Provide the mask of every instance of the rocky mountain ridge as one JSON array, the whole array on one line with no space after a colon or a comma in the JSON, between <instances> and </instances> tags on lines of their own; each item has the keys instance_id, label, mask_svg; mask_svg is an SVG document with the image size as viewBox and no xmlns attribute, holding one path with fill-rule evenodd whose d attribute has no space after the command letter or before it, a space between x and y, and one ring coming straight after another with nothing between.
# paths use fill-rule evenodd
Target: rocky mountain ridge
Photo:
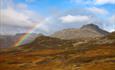
<instances>
[{"instance_id":1,"label":"rocky mountain ridge","mask_svg":"<svg viewBox=\"0 0 115 70\"><path fill-rule=\"evenodd\" d=\"M75 28L70 29L66 29L56 32L50 36L53 37L54 37L62 39L69 39L67 40L72 39L89 39L96 38L104 36L108 34L108 32L101 29L96 25L92 24L88 24L83 26L79 29L75 29Z\"/></svg>"}]
</instances>

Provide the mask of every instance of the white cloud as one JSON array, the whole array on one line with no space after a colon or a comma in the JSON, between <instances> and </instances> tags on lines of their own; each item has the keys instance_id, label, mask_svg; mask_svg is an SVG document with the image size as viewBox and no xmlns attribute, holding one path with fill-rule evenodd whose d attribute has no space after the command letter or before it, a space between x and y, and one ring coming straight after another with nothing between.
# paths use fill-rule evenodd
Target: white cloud
<instances>
[{"instance_id":1,"label":"white cloud","mask_svg":"<svg viewBox=\"0 0 115 70\"><path fill-rule=\"evenodd\" d=\"M12 0L0 0L0 9L6 8L10 6L13 6Z\"/></svg>"},{"instance_id":2,"label":"white cloud","mask_svg":"<svg viewBox=\"0 0 115 70\"><path fill-rule=\"evenodd\" d=\"M115 15L112 15L109 19L109 20L111 24L111 31L110 29L111 33L113 31L115 31Z\"/></svg>"},{"instance_id":3,"label":"white cloud","mask_svg":"<svg viewBox=\"0 0 115 70\"><path fill-rule=\"evenodd\" d=\"M107 15L108 13L108 11L104 9L95 7L90 7L92 8L87 8L88 10L94 13L100 14L103 15Z\"/></svg>"},{"instance_id":4,"label":"white cloud","mask_svg":"<svg viewBox=\"0 0 115 70\"><path fill-rule=\"evenodd\" d=\"M14 4L14 1L12 0L1 0L2 5L3 4L1 8L0 9L0 18L3 20L0 20L0 24L9 25L17 26L22 27L31 27L37 23L38 23L42 20L40 19L44 19L42 17L37 14L37 13L33 11L28 9L28 5L23 3Z\"/></svg>"},{"instance_id":5,"label":"white cloud","mask_svg":"<svg viewBox=\"0 0 115 70\"><path fill-rule=\"evenodd\" d=\"M107 21L106 25L107 24L105 28L105 30L108 30L110 32L115 31L115 15L111 15L113 16L108 17Z\"/></svg>"},{"instance_id":6,"label":"white cloud","mask_svg":"<svg viewBox=\"0 0 115 70\"><path fill-rule=\"evenodd\" d=\"M16 5L18 9L24 10L27 9L27 5L22 3Z\"/></svg>"},{"instance_id":7,"label":"white cloud","mask_svg":"<svg viewBox=\"0 0 115 70\"><path fill-rule=\"evenodd\" d=\"M111 23L113 23L115 26L115 15L112 15L109 19Z\"/></svg>"},{"instance_id":8,"label":"white cloud","mask_svg":"<svg viewBox=\"0 0 115 70\"><path fill-rule=\"evenodd\" d=\"M101 4L99 5L104 4L115 4L115 0L96 0L96 4Z\"/></svg>"},{"instance_id":9,"label":"white cloud","mask_svg":"<svg viewBox=\"0 0 115 70\"><path fill-rule=\"evenodd\" d=\"M8 9L1 10L0 15L0 16L2 20L1 21L0 20L1 24L4 24L7 25L5 24L18 26L27 27L31 27L33 25L31 21L28 20L31 18L26 15L22 13L18 12L17 12L12 8L6 8Z\"/></svg>"},{"instance_id":10,"label":"white cloud","mask_svg":"<svg viewBox=\"0 0 115 70\"><path fill-rule=\"evenodd\" d=\"M28 9L28 5L24 4L14 4L13 0L1 0L3 4L1 8L0 6L0 18L1 18L0 22L1 28L0 33L5 33L5 34L9 33L13 33L11 32L16 33L17 31L20 32L24 32L29 30L27 29L30 29L34 26L38 24L43 20L43 17L39 16L36 12L33 11Z\"/></svg>"},{"instance_id":11,"label":"white cloud","mask_svg":"<svg viewBox=\"0 0 115 70\"><path fill-rule=\"evenodd\" d=\"M71 23L80 22L89 21L91 19L87 16L77 15L78 16L66 15L68 16L64 16L60 18L63 23Z\"/></svg>"}]
</instances>

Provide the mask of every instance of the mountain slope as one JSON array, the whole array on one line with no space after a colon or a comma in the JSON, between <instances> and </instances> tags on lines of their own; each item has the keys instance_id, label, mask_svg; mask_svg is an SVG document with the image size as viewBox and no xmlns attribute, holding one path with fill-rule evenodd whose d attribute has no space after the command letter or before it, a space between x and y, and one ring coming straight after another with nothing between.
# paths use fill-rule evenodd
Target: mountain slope
<instances>
[{"instance_id":1,"label":"mountain slope","mask_svg":"<svg viewBox=\"0 0 115 70\"><path fill-rule=\"evenodd\" d=\"M14 42L14 38L13 40L14 37L10 35L0 35L0 48L7 48L12 46Z\"/></svg>"},{"instance_id":2,"label":"mountain slope","mask_svg":"<svg viewBox=\"0 0 115 70\"><path fill-rule=\"evenodd\" d=\"M4 48L13 47L13 46L21 37L25 35L25 33L18 33L20 34L12 35L0 35L0 48ZM36 34L33 33L29 35L28 39L27 39L22 43L23 44L21 45L26 44L31 42L38 36L40 35Z\"/></svg>"},{"instance_id":3,"label":"mountain slope","mask_svg":"<svg viewBox=\"0 0 115 70\"><path fill-rule=\"evenodd\" d=\"M29 34L28 38L24 40L24 42L20 45L26 44L32 42L35 38L39 36L39 34L34 33L30 33L32 34ZM15 42L17 42L17 40L18 40L23 36L27 34L28 33L18 33L20 34L16 34L14 37Z\"/></svg>"},{"instance_id":4,"label":"mountain slope","mask_svg":"<svg viewBox=\"0 0 115 70\"><path fill-rule=\"evenodd\" d=\"M115 38L112 37L115 37L115 33L112 33L95 41L91 41L86 43L65 49L66 47L64 44L65 48L51 48L35 49L28 50L29 48L36 47L38 48L40 46L38 45L50 46L52 46L51 45L55 47L55 46L60 44L59 42L68 44L66 43L68 42L63 42L66 40L62 40L61 42L61 39L53 38L45 36L37 37L32 43L25 45L20 46L19 48L22 47L28 46L28 48L26 49L20 48L22 49L9 49L0 51L0 70L115 70ZM105 41L105 39L109 41L112 40L114 41L112 43L108 43L104 44L103 43L99 44L95 43L98 42L100 40ZM84 49L81 48L85 47L84 48ZM79 46L79 50L78 48Z\"/></svg>"},{"instance_id":5,"label":"mountain slope","mask_svg":"<svg viewBox=\"0 0 115 70\"><path fill-rule=\"evenodd\" d=\"M28 44L24 45L23 45L20 47L29 48L39 49L43 49L48 48L46 49L51 48L61 48L74 46L71 44L75 41L67 40L62 40L57 38L47 37L49 36L45 36L41 35L43 36L38 36L34 41Z\"/></svg>"},{"instance_id":6,"label":"mountain slope","mask_svg":"<svg viewBox=\"0 0 115 70\"><path fill-rule=\"evenodd\" d=\"M63 39L89 39L93 38L100 37L104 36L108 34L108 32L101 29L96 25L93 24L90 24L82 26L80 29L73 29L75 28L69 29L65 29L61 31L59 31L55 33L52 35L50 36Z\"/></svg>"}]
</instances>

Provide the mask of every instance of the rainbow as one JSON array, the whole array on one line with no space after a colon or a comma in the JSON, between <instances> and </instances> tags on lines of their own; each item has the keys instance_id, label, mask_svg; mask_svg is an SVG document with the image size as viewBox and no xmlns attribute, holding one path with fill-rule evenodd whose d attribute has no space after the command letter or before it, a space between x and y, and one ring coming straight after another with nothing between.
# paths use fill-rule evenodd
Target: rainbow
<instances>
[{"instance_id":1,"label":"rainbow","mask_svg":"<svg viewBox=\"0 0 115 70\"><path fill-rule=\"evenodd\" d=\"M35 27L36 29L36 25L34 26L23 35L18 39L14 45L15 47L21 45L30 35L34 30Z\"/></svg>"},{"instance_id":2,"label":"rainbow","mask_svg":"<svg viewBox=\"0 0 115 70\"><path fill-rule=\"evenodd\" d=\"M23 42L30 36L33 31L40 27L43 23L48 22L46 21L50 19L45 19L45 20L38 24L33 25L31 29L30 29L22 36L16 41L16 44L15 42L13 46L16 47L20 45L22 45Z\"/></svg>"}]
</instances>

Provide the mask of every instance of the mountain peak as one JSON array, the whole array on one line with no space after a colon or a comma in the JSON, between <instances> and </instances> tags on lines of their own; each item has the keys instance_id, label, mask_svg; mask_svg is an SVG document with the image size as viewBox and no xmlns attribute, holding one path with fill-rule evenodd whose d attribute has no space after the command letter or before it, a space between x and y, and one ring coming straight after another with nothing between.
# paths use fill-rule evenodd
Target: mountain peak
<instances>
[{"instance_id":1,"label":"mountain peak","mask_svg":"<svg viewBox=\"0 0 115 70\"><path fill-rule=\"evenodd\" d=\"M91 23L91 24L84 25L80 28L83 29L98 29L100 28L96 25Z\"/></svg>"},{"instance_id":2,"label":"mountain peak","mask_svg":"<svg viewBox=\"0 0 115 70\"><path fill-rule=\"evenodd\" d=\"M108 32L98 27L97 25L93 24L86 24L88 25L84 25L79 29L67 29L56 32L51 36L54 37L64 39L90 39L104 36L108 34Z\"/></svg>"}]
</instances>

